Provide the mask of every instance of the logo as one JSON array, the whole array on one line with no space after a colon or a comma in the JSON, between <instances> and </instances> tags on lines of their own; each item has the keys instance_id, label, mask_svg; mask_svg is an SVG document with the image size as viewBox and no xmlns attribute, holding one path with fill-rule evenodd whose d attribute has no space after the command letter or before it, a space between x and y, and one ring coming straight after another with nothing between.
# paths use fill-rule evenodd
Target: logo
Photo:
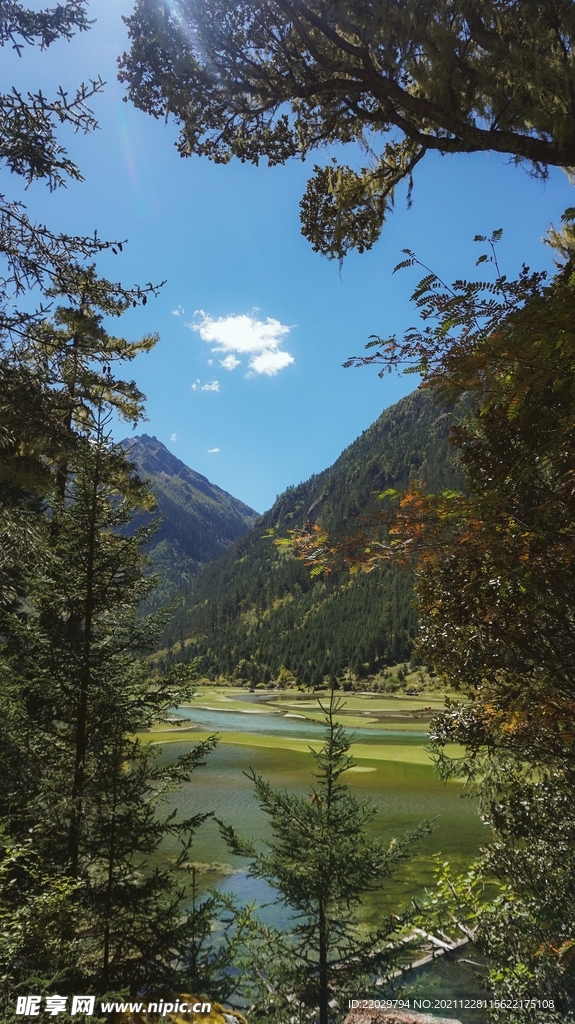
<instances>
[{"instance_id":1,"label":"logo","mask_svg":"<svg viewBox=\"0 0 575 1024\"><path fill-rule=\"evenodd\" d=\"M95 1003L95 996L73 996L71 1014L82 1013L93 1016Z\"/></svg>"},{"instance_id":2,"label":"logo","mask_svg":"<svg viewBox=\"0 0 575 1024\"><path fill-rule=\"evenodd\" d=\"M15 1014L30 1017L39 1017L43 997L34 995L18 996ZM67 1011L68 996L50 995L44 999L44 1010L45 1014L55 1017L59 1014ZM71 1015L79 1014L94 1015L95 996L76 996L72 997Z\"/></svg>"}]
</instances>

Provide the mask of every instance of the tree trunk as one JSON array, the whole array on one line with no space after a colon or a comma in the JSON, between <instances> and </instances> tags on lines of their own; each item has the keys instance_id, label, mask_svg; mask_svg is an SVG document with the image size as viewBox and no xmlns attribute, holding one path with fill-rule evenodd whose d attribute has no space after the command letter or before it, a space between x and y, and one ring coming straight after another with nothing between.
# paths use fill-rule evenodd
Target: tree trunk
<instances>
[{"instance_id":1,"label":"tree trunk","mask_svg":"<svg viewBox=\"0 0 575 1024\"><path fill-rule=\"evenodd\" d=\"M328 1024L328 1015L329 993L328 976L327 953L327 931L326 908L325 900L320 898L319 905L319 1024Z\"/></svg>"},{"instance_id":2,"label":"tree trunk","mask_svg":"<svg viewBox=\"0 0 575 1024\"><path fill-rule=\"evenodd\" d=\"M75 761L72 794L72 806L69 833L68 854L70 875L75 878L78 874L80 835L83 806L87 744L87 722L88 700L91 678L92 632L94 608L94 573L95 547L97 527L96 522L96 507L99 479L99 460L94 464L90 501L88 535L88 550L86 564L86 587L84 605L84 632L82 666L80 678L80 690L77 704L75 736Z\"/></svg>"}]
</instances>

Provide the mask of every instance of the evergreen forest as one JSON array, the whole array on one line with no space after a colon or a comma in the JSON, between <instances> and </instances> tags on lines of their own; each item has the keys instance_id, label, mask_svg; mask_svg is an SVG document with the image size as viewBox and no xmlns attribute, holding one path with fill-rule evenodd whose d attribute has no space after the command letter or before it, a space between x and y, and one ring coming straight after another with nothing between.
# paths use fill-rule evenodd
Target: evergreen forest
<instances>
[{"instance_id":1,"label":"evergreen forest","mask_svg":"<svg viewBox=\"0 0 575 1024\"><path fill-rule=\"evenodd\" d=\"M160 642L164 650L154 661L162 673L175 662L198 660L200 673L213 680L221 677L252 685L282 679L317 688L328 680L364 679L378 674L387 666L409 660L418 623L410 575L396 566L383 566L375 572L351 577L343 570L315 579L289 548L279 547L273 542L313 520L331 533L352 533L380 503L379 495L390 488L403 489L416 482L430 492L455 488L462 482L457 456L449 442L450 425L457 419L457 410L445 411L429 394L418 390L384 412L366 432L344 451L332 467L280 495L271 509L232 548L200 573L175 610Z\"/></svg>"}]
</instances>

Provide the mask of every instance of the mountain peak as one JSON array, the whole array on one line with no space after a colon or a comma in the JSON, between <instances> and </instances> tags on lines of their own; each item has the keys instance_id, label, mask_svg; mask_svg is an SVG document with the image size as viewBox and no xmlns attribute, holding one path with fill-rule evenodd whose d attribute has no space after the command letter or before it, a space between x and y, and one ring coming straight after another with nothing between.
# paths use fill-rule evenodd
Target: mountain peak
<instances>
[{"instance_id":1,"label":"mountain peak","mask_svg":"<svg viewBox=\"0 0 575 1024\"><path fill-rule=\"evenodd\" d=\"M156 437L144 434L123 440L121 444L129 454L130 459L135 462L140 470L150 475L160 472L172 477L182 476L188 478L191 483L211 489L222 494L228 494L215 485L211 484L207 477L193 470L178 458L160 441ZM257 514L247 506L244 506L249 513Z\"/></svg>"},{"instance_id":2,"label":"mountain peak","mask_svg":"<svg viewBox=\"0 0 575 1024\"><path fill-rule=\"evenodd\" d=\"M149 480L157 499L157 511L160 516L160 526L148 549L154 569L161 573L163 581L153 601L154 605L165 603L189 583L203 565L212 561L227 550L234 541L251 529L258 518L257 512L182 462L156 437L145 433L122 440L121 444L141 475Z\"/></svg>"}]
</instances>

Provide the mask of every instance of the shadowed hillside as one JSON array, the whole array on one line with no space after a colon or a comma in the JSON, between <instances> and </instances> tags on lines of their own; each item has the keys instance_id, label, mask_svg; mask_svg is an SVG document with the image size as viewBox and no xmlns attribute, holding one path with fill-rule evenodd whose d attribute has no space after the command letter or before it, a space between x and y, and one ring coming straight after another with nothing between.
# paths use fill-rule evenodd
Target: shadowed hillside
<instances>
[{"instance_id":1,"label":"shadowed hillside","mask_svg":"<svg viewBox=\"0 0 575 1024\"><path fill-rule=\"evenodd\" d=\"M204 565L216 559L253 526L259 514L187 466L173 455L157 438L143 434L121 442L141 474L150 480L157 499L157 516L161 520L159 528L148 550L154 570L161 574L162 583L153 596L153 608L166 603L190 583Z\"/></svg>"}]
</instances>

